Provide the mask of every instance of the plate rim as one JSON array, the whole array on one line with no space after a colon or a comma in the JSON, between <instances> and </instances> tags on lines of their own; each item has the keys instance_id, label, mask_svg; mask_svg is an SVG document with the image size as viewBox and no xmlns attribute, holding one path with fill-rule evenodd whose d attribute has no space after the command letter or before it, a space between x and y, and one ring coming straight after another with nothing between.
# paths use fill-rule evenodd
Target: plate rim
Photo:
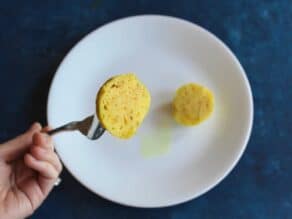
<instances>
[{"instance_id":1,"label":"plate rim","mask_svg":"<svg viewBox=\"0 0 292 219\"><path fill-rule=\"evenodd\" d=\"M174 206L180 204L193 200L205 194L221 183L234 169L237 164L245 151L251 136L254 119L254 104L251 86L245 71L241 64L235 55L232 51L221 39L211 32L203 27L197 24L182 18L167 15L157 14L141 14L139 15L129 16L117 19L106 23L96 28L88 33L84 36L76 43L73 46L66 54L58 66L55 72L50 84L49 89L47 100L46 113L48 124L50 123L50 101L52 94L52 89L57 77L56 77L63 65L67 60L70 54L81 44L88 38L92 35L116 23L127 21L127 20L148 18L155 19L166 19L171 20L176 22L180 22L185 25L191 26L204 33L208 35L218 44L225 50L232 59L240 71L240 73L243 78L244 85L247 90L248 96L248 101L250 102L249 113L248 129L244 136L244 140L239 152L232 163L224 173L219 178L197 194L187 195L183 198L172 200L167 201L167 203L158 204L154 205L150 203L142 204L137 204L115 200L107 195L101 194L94 190L90 188L90 186L80 180L70 169L63 161L62 162L67 171L83 186L87 189L100 197L110 201L124 206L142 208L158 208ZM59 155L57 147L54 148ZM62 160L60 155L60 159Z\"/></svg>"}]
</instances>

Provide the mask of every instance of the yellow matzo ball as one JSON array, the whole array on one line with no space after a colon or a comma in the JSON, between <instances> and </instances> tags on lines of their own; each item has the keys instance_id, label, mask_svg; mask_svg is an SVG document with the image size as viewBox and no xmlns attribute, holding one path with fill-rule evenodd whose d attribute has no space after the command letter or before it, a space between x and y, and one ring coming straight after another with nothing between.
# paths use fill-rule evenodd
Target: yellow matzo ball
<instances>
[{"instance_id":1,"label":"yellow matzo ball","mask_svg":"<svg viewBox=\"0 0 292 219\"><path fill-rule=\"evenodd\" d=\"M148 112L150 105L151 98L149 92L145 86L138 79L133 73L118 75L106 81L99 91L97 96L96 103L96 107L97 115L100 121L104 128L108 131L114 136L125 139L132 137Z\"/></svg>"},{"instance_id":2,"label":"yellow matzo ball","mask_svg":"<svg viewBox=\"0 0 292 219\"><path fill-rule=\"evenodd\" d=\"M205 87L192 83L184 85L177 90L172 104L173 110L173 115L176 121L181 125L190 126L198 124L205 120L210 116L213 111L214 107L214 98L212 92Z\"/></svg>"}]
</instances>

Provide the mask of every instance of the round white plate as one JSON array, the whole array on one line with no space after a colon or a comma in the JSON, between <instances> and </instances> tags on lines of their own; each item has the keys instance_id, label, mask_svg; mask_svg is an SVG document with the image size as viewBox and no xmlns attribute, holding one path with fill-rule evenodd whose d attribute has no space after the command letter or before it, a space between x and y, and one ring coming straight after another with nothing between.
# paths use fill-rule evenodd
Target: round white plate
<instances>
[{"instance_id":1,"label":"round white plate","mask_svg":"<svg viewBox=\"0 0 292 219\"><path fill-rule=\"evenodd\" d=\"M51 85L48 102L48 121L53 128L68 122L82 119L94 113L96 94L103 82L114 75L133 71L149 89L152 96L151 108L148 116L135 136L129 140L122 140L112 137L107 133L98 140L94 141L89 140L76 131L58 134L54 138L57 150L64 164L76 179L93 192L112 201L131 206L146 207L160 207L178 204L199 196L213 187L229 173L238 161L246 146L251 131L253 115L253 106L251 90L245 72L232 52L216 37L199 26L180 19L163 16L146 15L127 18L110 23L92 32L79 42L67 55L58 69ZM182 127L174 123L169 112L169 105L177 88L188 82L194 82L207 86L215 94L215 110L211 118L196 127Z\"/></svg>"}]
</instances>

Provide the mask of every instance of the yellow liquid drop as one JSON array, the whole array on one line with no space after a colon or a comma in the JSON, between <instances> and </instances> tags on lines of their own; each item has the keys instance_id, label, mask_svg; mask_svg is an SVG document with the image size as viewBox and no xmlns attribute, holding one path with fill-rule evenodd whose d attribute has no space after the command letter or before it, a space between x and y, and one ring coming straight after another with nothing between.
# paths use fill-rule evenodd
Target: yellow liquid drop
<instances>
[{"instance_id":1,"label":"yellow liquid drop","mask_svg":"<svg viewBox=\"0 0 292 219\"><path fill-rule=\"evenodd\" d=\"M151 158L159 156L166 154L169 150L170 149L171 137L171 129L168 127L163 127L159 129L157 129L157 130L145 135L141 139L141 146L140 150L141 154L144 158Z\"/></svg>"}]
</instances>

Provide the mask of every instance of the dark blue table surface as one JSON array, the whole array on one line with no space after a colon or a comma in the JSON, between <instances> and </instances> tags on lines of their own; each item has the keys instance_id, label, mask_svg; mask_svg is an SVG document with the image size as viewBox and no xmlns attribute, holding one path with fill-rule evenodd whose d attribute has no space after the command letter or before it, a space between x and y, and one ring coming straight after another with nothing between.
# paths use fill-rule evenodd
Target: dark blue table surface
<instances>
[{"instance_id":1,"label":"dark blue table surface","mask_svg":"<svg viewBox=\"0 0 292 219\"><path fill-rule=\"evenodd\" d=\"M161 1L149 0L78 0L30 0L10 1L2 0L0 6L0 23L1 27L0 40L0 102L0 142L4 141L22 132L35 120L46 123L46 99L51 80L57 67L68 50L84 35L105 23L122 17L139 14L164 14L180 17L198 24L212 32L220 38L233 50L245 69L252 87L255 105L255 113L253 131L246 151L239 163L229 176L215 188L206 194L192 201L173 207L157 209L142 209L126 207L115 204L98 197L84 188L65 170L62 174L63 182L59 187L55 188L48 198L32 217L33 219L98 218L169 218L173 219L188 218L244 218L257 218L262 219L277 218L284 219L292 218L292 151L291 134L292 122L291 117L292 103L292 2L288 0L267 1L229 0L222 1L202 0Z\"/></svg>"}]
</instances>

